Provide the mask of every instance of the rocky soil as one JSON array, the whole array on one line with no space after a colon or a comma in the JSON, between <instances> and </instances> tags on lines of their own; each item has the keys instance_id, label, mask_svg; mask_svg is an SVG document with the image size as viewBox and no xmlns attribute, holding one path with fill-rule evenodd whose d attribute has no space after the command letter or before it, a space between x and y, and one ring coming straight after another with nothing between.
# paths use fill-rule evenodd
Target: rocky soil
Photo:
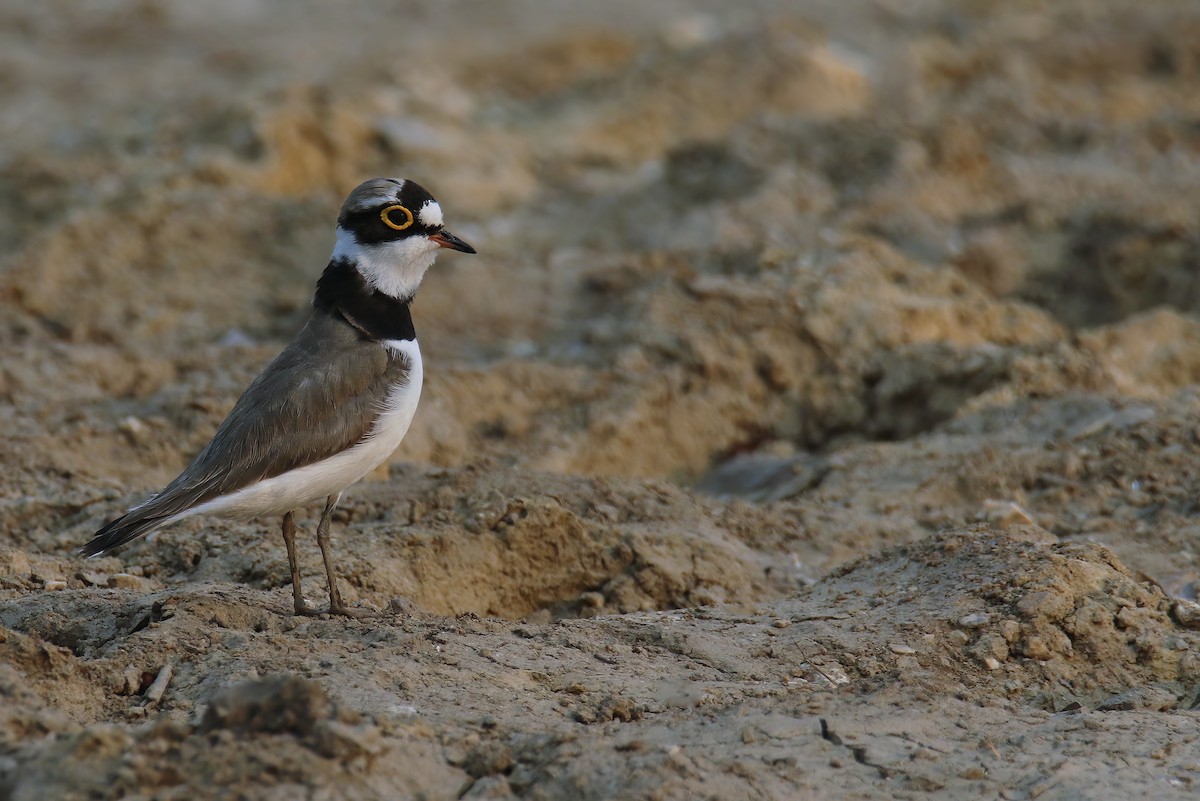
<instances>
[{"instance_id":1,"label":"rocky soil","mask_svg":"<svg viewBox=\"0 0 1200 801\"><path fill-rule=\"evenodd\" d=\"M1184 799L1200 793L1200 442L1200 8L1187 0L994 4L974 0L861 3L338 3L56 2L0 6L0 797L16 799L807 799ZM440 259L413 307L427 366L423 406L393 462L347 493L333 530L347 600L378 613L372 620L295 619L278 521L190 520L97 561L73 555L98 526L170 479L207 440L245 385L301 324L343 194L370 175L410 176L430 188L478 257ZM300 548L307 594L325 594L309 509Z\"/></svg>"}]
</instances>

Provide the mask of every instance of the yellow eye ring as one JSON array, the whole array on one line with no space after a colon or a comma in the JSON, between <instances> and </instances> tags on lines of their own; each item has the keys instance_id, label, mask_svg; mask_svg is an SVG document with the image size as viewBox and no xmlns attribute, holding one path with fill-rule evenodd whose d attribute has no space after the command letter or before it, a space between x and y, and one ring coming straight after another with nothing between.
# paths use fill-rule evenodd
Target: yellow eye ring
<instances>
[{"instance_id":1,"label":"yellow eye ring","mask_svg":"<svg viewBox=\"0 0 1200 801\"><path fill-rule=\"evenodd\" d=\"M381 220L389 227L397 231L403 231L412 225L414 221L412 213L405 207L401 205L391 205L382 210L380 216ZM405 218L404 223L398 223L392 220L390 214L397 211L402 212Z\"/></svg>"}]
</instances>

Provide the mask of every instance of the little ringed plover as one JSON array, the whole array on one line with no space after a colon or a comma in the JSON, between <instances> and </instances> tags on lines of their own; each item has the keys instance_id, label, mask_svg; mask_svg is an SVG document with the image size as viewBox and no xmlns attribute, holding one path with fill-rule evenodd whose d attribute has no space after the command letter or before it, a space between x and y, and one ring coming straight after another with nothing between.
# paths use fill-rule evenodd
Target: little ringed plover
<instances>
[{"instance_id":1,"label":"little ringed plover","mask_svg":"<svg viewBox=\"0 0 1200 801\"><path fill-rule=\"evenodd\" d=\"M295 613L305 615L317 614L304 600L295 548L295 510L323 498L326 502L316 532L329 584L330 613L358 617L365 611L345 606L338 591L329 538L330 519L343 491L389 458L406 434L416 409L424 372L409 307L423 277L441 248L475 254L474 248L445 229L441 207L424 188L410 180L374 178L354 188L341 207L332 257L317 284L311 315L296 337L245 390L210 442L181 474L160 492L101 528L80 551L85 556L98 556L158 528L200 514L245 518L282 514L282 533L290 566Z\"/></svg>"}]
</instances>

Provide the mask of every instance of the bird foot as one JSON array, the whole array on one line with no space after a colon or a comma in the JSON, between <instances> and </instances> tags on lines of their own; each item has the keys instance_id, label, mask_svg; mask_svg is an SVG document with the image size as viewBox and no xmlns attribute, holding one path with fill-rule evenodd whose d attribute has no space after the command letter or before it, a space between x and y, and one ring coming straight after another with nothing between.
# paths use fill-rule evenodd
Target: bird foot
<instances>
[{"instance_id":1,"label":"bird foot","mask_svg":"<svg viewBox=\"0 0 1200 801\"><path fill-rule=\"evenodd\" d=\"M295 603L294 608L295 615L302 616L315 617L326 613L327 610L315 608L308 605L307 603L299 601Z\"/></svg>"},{"instance_id":2,"label":"bird foot","mask_svg":"<svg viewBox=\"0 0 1200 801\"><path fill-rule=\"evenodd\" d=\"M372 610L364 608L354 608L343 606L332 606L326 611L330 614L343 616L358 619L367 619L376 617L377 613Z\"/></svg>"},{"instance_id":3,"label":"bird foot","mask_svg":"<svg viewBox=\"0 0 1200 801\"><path fill-rule=\"evenodd\" d=\"M306 605L295 605L295 614L299 616L314 617L325 615L335 615L358 619L364 619L376 617L377 613L370 609L349 607L342 605L332 605L326 608L315 608Z\"/></svg>"}]
</instances>

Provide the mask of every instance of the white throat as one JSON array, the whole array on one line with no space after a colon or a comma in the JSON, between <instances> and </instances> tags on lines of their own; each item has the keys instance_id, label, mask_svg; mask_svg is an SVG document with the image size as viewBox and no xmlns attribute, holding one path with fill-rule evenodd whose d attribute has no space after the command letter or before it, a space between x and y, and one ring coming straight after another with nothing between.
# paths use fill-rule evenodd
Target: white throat
<instances>
[{"instance_id":1,"label":"white throat","mask_svg":"<svg viewBox=\"0 0 1200 801\"><path fill-rule=\"evenodd\" d=\"M344 258L355 264L369 286L393 298L406 299L414 296L425 273L434 261L440 246L425 236L417 235L400 240L364 246L357 241L352 233L339 226L331 259L336 260Z\"/></svg>"}]
</instances>

